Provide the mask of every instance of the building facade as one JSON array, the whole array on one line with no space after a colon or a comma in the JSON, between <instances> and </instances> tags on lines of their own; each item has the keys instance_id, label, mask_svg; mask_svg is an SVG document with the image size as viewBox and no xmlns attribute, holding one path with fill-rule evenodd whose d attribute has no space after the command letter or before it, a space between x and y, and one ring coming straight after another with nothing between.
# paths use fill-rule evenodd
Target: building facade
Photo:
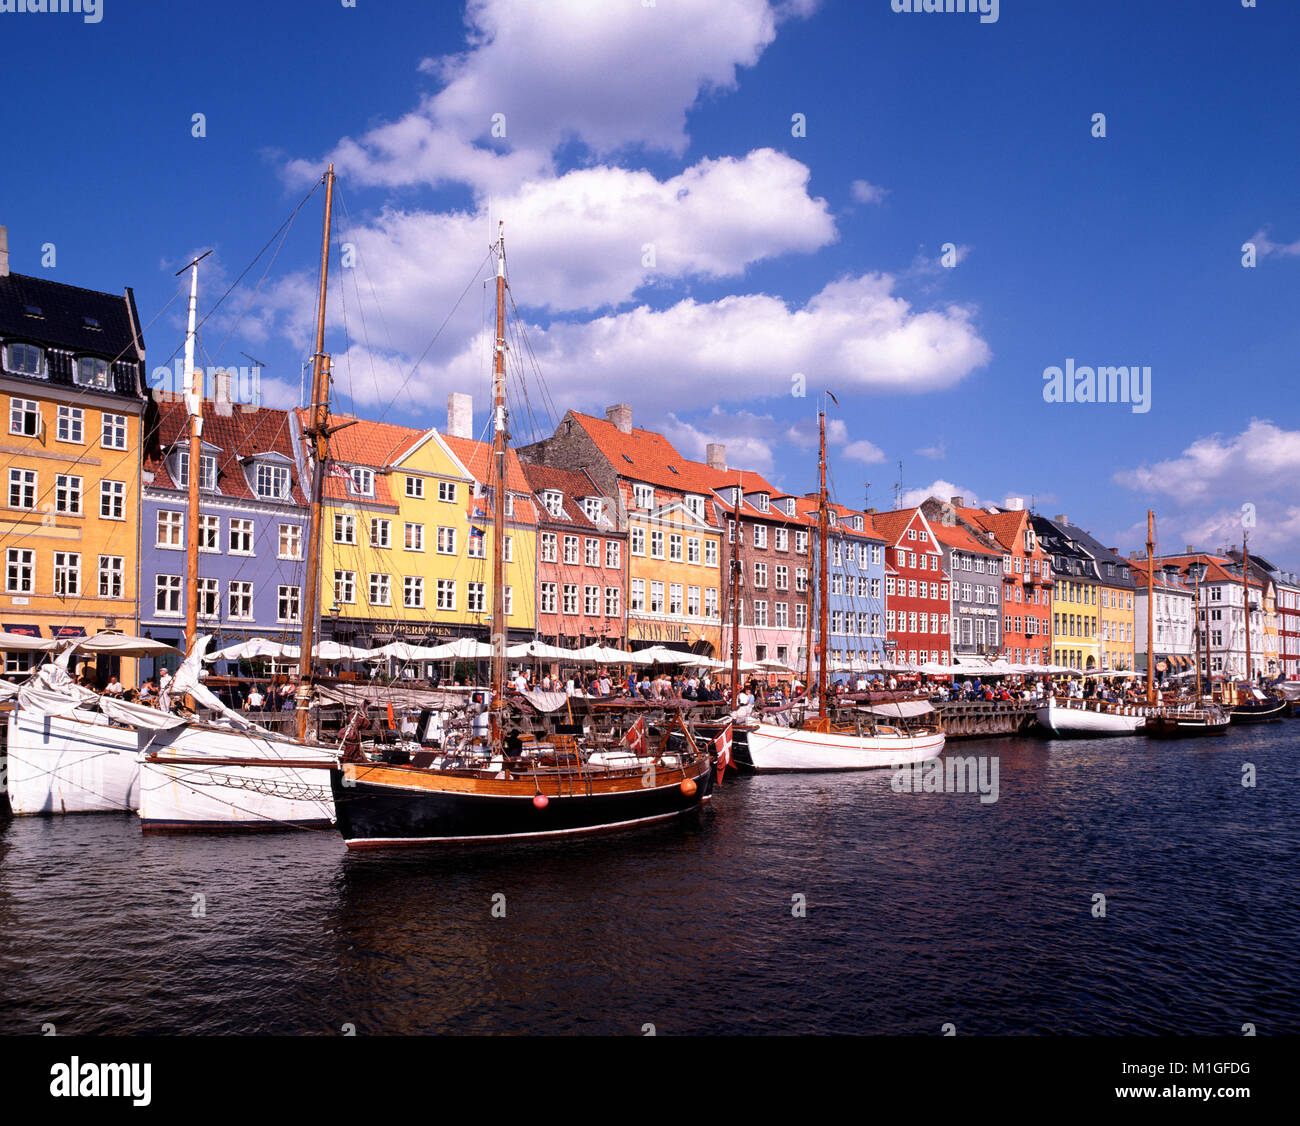
<instances>
[{"instance_id":1,"label":"building facade","mask_svg":"<svg viewBox=\"0 0 1300 1126\"><path fill-rule=\"evenodd\" d=\"M930 498L920 506L941 549L943 569L949 580L949 616L952 660L956 664L967 664L974 668L1000 652L1002 580L1001 552L989 543L987 535L982 537L956 519L951 505L936 498Z\"/></svg>"},{"instance_id":2,"label":"building facade","mask_svg":"<svg viewBox=\"0 0 1300 1126\"><path fill-rule=\"evenodd\" d=\"M883 541L885 564L885 609L887 641L897 663L916 665L932 662L946 664L951 662L951 640L949 620L950 595L939 542L920 508L910 508L871 515L874 532Z\"/></svg>"},{"instance_id":3,"label":"building facade","mask_svg":"<svg viewBox=\"0 0 1300 1126\"><path fill-rule=\"evenodd\" d=\"M3 629L46 637L80 637L107 631L138 633L138 564L142 416L145 404L145 350L131 289L116 296L8 272L7 236L0 230L0 397L7 415L3 441L5 502L0 531L4 552ZM135 662L106 658L97 663L100 680L116 674L128 685L135 683ZM19 672L30 666L30 654L7 654L6 671Z\"/></svg>"},{"instance_id":4,"label":"building facade","mask_svg":"<svg viewBox=\"0 0 1300 1126\"><path fill-rule=\"evenodd\" d=\"M1157 682L1195 669L1195 636L1193 632L1195 619L1194 590L1185 573L1172 564L1155 561L1153 582L1151 576L1152 561L1143 558L1133 560L1132 569L1135 582L1135 668L1145 673L1153 665ZM1148 612L1154 612L1153 631L1154 661L1148 654ZM1154 611L1147 605L1154 592Z\"/></svg>"}]
</instances>

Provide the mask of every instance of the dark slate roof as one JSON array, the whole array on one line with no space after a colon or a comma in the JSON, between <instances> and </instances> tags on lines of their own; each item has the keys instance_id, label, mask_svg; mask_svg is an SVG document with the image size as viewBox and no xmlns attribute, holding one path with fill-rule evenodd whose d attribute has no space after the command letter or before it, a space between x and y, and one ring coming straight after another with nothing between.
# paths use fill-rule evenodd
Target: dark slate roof
<instances>
[{"instance_id":1,"label":"dark slate roof","mask_svg":"<svg viewBox=\"0 0 1300 1126\"><path fill-rule=\"evenodd\" d=\"M0 277L0 340L22 339L50 348L64 349L76 353L88 353L117 362L112 365L116 392L141 399L143 384L143 340L136 335L137 320L132 291L128 288L123 295L108 294L18 273ZM49 382L72 384L72 358L55 353L49 356ZM28 306L40 310L40 315L31 315Z\"/></svg>"}]
</instances>

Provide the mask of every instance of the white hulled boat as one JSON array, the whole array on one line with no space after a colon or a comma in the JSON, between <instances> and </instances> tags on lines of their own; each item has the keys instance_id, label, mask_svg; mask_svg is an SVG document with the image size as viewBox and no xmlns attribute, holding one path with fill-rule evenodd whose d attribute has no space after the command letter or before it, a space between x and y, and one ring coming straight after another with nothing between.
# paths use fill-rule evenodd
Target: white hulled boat
<instances>
[{"instance_id":1,"label":"white hulled boat","mask_svg":"<svg viewBox=\"0 0 1300 1126\"><path fill-rule=\"evenodd\" d=\"M1066 738L1120 736L1138 734L1146 724L1151 709L1144 707L1109 703L1097 700L1065 699L1052 698L1037 708L1036 717L1039 725L1054 736Z\"/></svg>"}]
</instances>

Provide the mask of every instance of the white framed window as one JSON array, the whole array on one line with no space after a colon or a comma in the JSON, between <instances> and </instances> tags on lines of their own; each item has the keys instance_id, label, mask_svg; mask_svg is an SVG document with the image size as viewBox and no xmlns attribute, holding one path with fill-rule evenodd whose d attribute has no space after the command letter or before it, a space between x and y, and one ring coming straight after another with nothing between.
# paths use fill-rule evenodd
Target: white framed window
<instances>
[{"instance_id":1,"label":"white framed window","mask_svg":"<svg viewBox=\"0 0 1300 1126\"><path fill-rule=\"evenodd\" d=\"M13 342L5 345L5 367L9 372L38 377L47 376L45 350L35 345L19 342Z\"/></svg>"},{"instance_id":2,"label":"white framed window","mask_svg":"<svg viewBox=\"0 0 1300 1126\"><path fill-rule=\"evenodd\" d=\"M215 491L217 478L217 463L215 455L200 454L200 474L199 485L201 490L208 491ZM177 485L181 488L188 488L189 476L189 453L186 449L177 453Z\"/></svg>"},{"instance_id":3,"label":"white framed window","mask_svg":"<svg viewBox=\"0 0 1300 1126\"><path fill-rule=\"evenodd\" d=\"M77 358L74 370L74 382L81 386L105 389L109 389L109 365L107 360L97 357L83 356Z\"/></svg>"},{"instance_id":4,"label":"white framed window","mask_svg":"<svg viewBox=\"0 0 1300 1126\"><path fill-rule=\"evenodd\" d=\"M217 578L200 578L197 583L198 589L198 617L208 619L217 619L220 615L220 599L219 584Z\"/></svg>"},{"instance_id":5,"label":"white framed window","mask_svg":"<svg viewBox=\"0 0 1300 1126\"><path fill-rule=\"evenodd\" d=\"M543 532L540 536L540 559L544 562L555 562L557 558L557 533Z\"/></svg>"},{"instance_id":6,"label":"white framed window","mask_svg":"<svg viewBox=\"0 0 1300 1126\"><path fill-rule=\"evenodd\" d=\"M583 611L585 616L600 616L600 599L601 591L599 586L593 585L584 585Z\"/></svg>"},{"instance_id":7,"label":"white framed window","mask_svg":"<svg viewBox=\"0 0 1300 1126\"><path fill-rule=\"evenodd\" d=\"M718 541L715 539L708 539L704 541L705 555L705 565L711 567L717 566L718 560Z\"/></svg>"},{"instance_id":8,"label":"white framed window","mask_svg":"<svg viewBox=\"0 0 1300 1126\"><path fill-rule=\"evenodd\" d=\"M125 557L106 555L99 555L98 560L98 579L99 597L117 599L123 597L123 586Z\"/></svg>"},{"instance_id":9,"label":"white framed window","mask_svg":"<svg viewBox=\"0 0 1300 1126\"><path fill-rule=\"evenodd\" d=\"M290 472L287 467L273 464L257 463L254 476L254 487L256 495L261 499L283 499L289 495L290 483Z\"/></svg>"},{"instance_id":10,"label":"white framed window","mask_svg":"<svg viewBox=\"0 0 1300 1126\"><path fill-rule=\"evenodd\" d=\"M405 477L405 495L410 498L421 499L425 496L424 485L424 478L416 476L409 475Z\"/></svg>"},{"instance_id":11,"label":"white framed window","mask_svg":"<svg viewBox=\"0 0 1300 1126\"><path fill-rule=\"evenodd\" d=\"M391 520L384 518L372 518L370 522L370 547L377 549L387 549L391 547Z\"/></svg>"},{"instance_id":12,"label":"white framed window","mask_svg":"<svg viewBox=\"0 0 1300 1126\"><path fill-rule=\"evenodd\" d=\"M599 567L601 564L601 540L592 538L584 538L584 562L587 567Z\"/></svg>"},{"instance_id":13,"label":"white framed window","mask_svg":"<svg viewBox=\"0 0 1300 1126\"><path fill-rule=\"evenodd\" d=\"M757 549L767 549L768 529L766 525L760 524L755 524L753 528L753 546Z\"/></svg>"},{"instance_id":14,"label":"white framed window","mask_svg":"<svg viewBox=\"0 0 1300 1126\"><path fill-rule=\"evenodd\" d=\"M333 524L333 542L340 544L351 545L356 545L356 517L350 514L335 513Z\"/></svg>"},{"instance_id":15,"label":"white framed window","mask_svg":"<svg viewBox=\"0 0 1300 1126\"><path fill-rule=\"evenodd\" d=\"M233 620L252 620L254 616L253 609L253 583L249 581L233 580L228 585L228 619Z\"/></svg>"},{"instance_id":16,"label":"white framed window","mask_svg":"<svg viewBox=\"0 0 1300 1126\"><path fill-rule=\"evenodd\" d=\"M438 486L438 500L447 503L455 503L457 499L457 483L448 481L439 481Z\"/></svg>"},{"instance_id":17,"label":"white framed window","mask_svg":"<svg viewBox=\"0 0 1300 1126\"><path fill-rule=\"evenodd\" d=\"M645 528L638 526L632 526L629 531L629 550L632 555L644 557L646 553L645 544Z\"/></svg>"},{"instance_id":18,"label":"white framed window","mask_svg":"<svg viewBox=\"0 0 1300 1126\"><path fill-rule=\"evenodd\" d=\"M404 608L424 608L424 578L419 576L404 576L403 582Z\"/></svg>"},{"instance_id":19,"label":"white framed window","mask_svg":"<svg viewBox=\"0 0 1300 1126\"><path fill-rule=\"evenodd\" d=\"M452 611L456 610L456 584L454 580L437 579L436 584L436 606L437 610Z\"/></svg>"},{"instance_id":20,"label":"white framed window","mask_svg":"<svg viewBox=\"0 0 1300 1126\"><path fill-rule=\"evenodd\" d=\"M59 405L57 413L56 436L58 441L80 444L84 444L84 412L81 408L64 405Z\"/></svg>"},{"instance_id":21,"label":"white framed window","mask_svg":"<svg viewBox=\"0 0 1300 1126\"><path fill-rule=\"evenodd\" d=\"M652 530L650 534L650 557L657 559L664 559L665 555L664 546L664 533L659 530Z\"/></svg>"},{"instance_id":22,"label":"white framed window","mask_svg":"<svg viewBox=\"0 0 1300 1126\"><path fill-rule=\"evenodd\" d=\"M620 615L620 588L608 586L604 588L605 608L605 615L609 617L616 617Z\"/></svg>"},{"instance_id":23,"label":"white framed window","mask_svg":"<svg viewBox=\"0 0 1300 1126\"><path fill-rule=\"evenodd\" d=\"M669 583L669 589L668 612L674 615L681 615L683 612L684 598L684 591L683 584L677 583Z\"/></svg>"},{"instance_id":24,"label":"white framed window","mask_svg":"<svg viewBox=\"0 0 1300 1126\"><path fill-rule=\"evenodd\" d=\"M170 510L159 510L156 519L156 547L171 550L176 550L185 548L184 529L184 513Z\"/></svg>"},{"instance_id":25,"label":"white framed window","mask_svg":"<svg viewBox=\"0 0 1300 1126\"><path fill-rule=\"evenodd\" d=\"M457 530L451 527L439 526L437 530L436 550L438 554L455 555L457 551Z\"/></svg>"},{"instance_id":26,"label":"white framed window","mask_svg":"<svg viewBox=\"0 0 1300 1126\"><path fill-rule=\"evenodd\" d=\"M808 550L809 535L807 531L800 530L796 530L795 535L795 552L801 554L806 554Z\"/></svg>"},{"instance_id":27,"label":"white framed window","mask_svg":"<svg viewBox=\"0 0 1300 1126\"><path fill-rule=\"evenodd\" d=\"M277 591L277 621L281 623L297 623L301 621L300 598L300 590L297 586L285 585L279 585Z\"/></svg>"},{"instance_id":28,"label":"white framed window","mask_svg":"<svg viewBox=\"0 0 1300 1126\"><path fill-rule=\"evenodd\" d=\"M279 559L296 560L302 559L302 530L301 525L281 523L278 526L278 555Z\"/></svg>"},{"instance_id":29,"label":"white framed window","mask_svg":"<svg viewBox=\"0 0 1300 1126\"><path fill-rule=\"evenodd\" d=\"M768 568L766 563L762 562L754 562L754 586L762 588L766 588L768 584Z\"/></svg>"},{"instance_id":30,"label":"white framed window","mask_svg":"<svg viewBox=\"0 0 1300 1126\"><path fill-rule=\"evenodd\" d=\"M704 616L710 619L714 619L718 618L718 593L717 588L706 588L704 592Z\"/></svg>"},{"instance_id":31,"label":"white framed window","mask_svg":"<svg viewBox=\"0 0 1300 1126\"><path fill-rule=\"evenodd\" d=\"M80 475L57 474L56 479L55 510L60 513L71 514L82 514L82 504L83 479Z\"/></svg>"},{"instance_id":32,"label":"white framed window","mask_svg":"<svg viewBox=\"0 0 1300 1126\"><path fill-rule=\"evenodd\" d=\"M643 484L633 484L633 490L634 504L637 509L649 510L654 507L654 491L651 486Z\"/></svg>"},{"instance_id":33,"label":"white framed window","mask_svg":"<svg viewBox=\"0 0 1300 1126\"><path fill-rule=\"evenodd\" d=\"M774 549L780 551L786 551L789 547L789 531L785 528L776 528L774 531Z\"/></svg>"},{"instance_id":34,"label":"white framed window","mask_svg":"<svg viewBox=\"0 0 1300 1126\"><path fill-rule=\"evenodd\" d=\"M368 578L369 592L369 601L372 606L391 606L391 576L386 573L370 573Z\"/></svg>"},{"instance_id":35,"label":"white framed window","mask_svg":"<svg viewBox=\"0 0 1300 1126\"><path fill-rule=\"evenodd\" d=\"M797 568L795 574L795 589L797 593L803 593L807 591L808 587L808 572L807 568Z\"/></svg>"},{"instance_id":36,"label":"white framed window","mask_svg":"<svg viewBox=\"0 0 1300 1126\"><path fill-rule=\"evenodd\" d=\"M804 603L795 603L795 628L800 629L805 628L807 623L807 605Z\"/></svg>"},{"instance_id":37,"label":"white framed window","mask_svg":"<svg viewBox=\"0 0 1300 1126\"><path fill-rule=\"evenodd\" d=\"M39 434L41 421L40 406L37 401L20 398L11 398L9 430L10 435L35 436Z\"/></svg>"},{"instance_id":38,"label":"white framed window","mask_svg":"<svg viewBox=\"0 0 1300 1126\"><path fill-rule=\"evenodd\" d=\"M355 595L356 589L356 572L348 570L335 569L334 574L334 599L337 604L354 604L356 599Z\"/></svg>"},{"instance_id":39,"label":"white framed window","mask_svg":"<svg viewBox=\"0 0 1300 1126\"><path fill-rule=\"evenodd\" d=\"M774 569L774 586L776 590L789 590L789 568L785 565L776 565Z\"/></svg>"},{"instance_id":40,"label":"white framed window","mask_svg":"<svg viewBox=\"0 0 1300 1126\"><path fill-rule=\"evenodd\" d=\"M686 544L686 560L688 564L699 565L701 558L701 540L697 537L687 537Z\"/></svg>"},{"instance_id":41,"label":"white framed window","mask_svg":"<svg viewBox=\"0 0 1300 1126\"><path fill-rule=\"evenodd\" d=\"M219 553L220 523L220 518L214 515L199 515L199 551L205 553Z\"/></svg>"},{"instance_id":42,"label":"white framed window","mask_svg":"<svg viewBox=\"0 0 1300 1126\"><path fill-rule=\"evenodd\" d=\"M688 585L687 590L686 612L689 616L698 617L700 613L700 587L693 585Z\"/></svg>"},{"instance_id":43,"label":"white framed window","mask_svg":"<svg viewBox=\"0 0 1300 1126\"><path fill-rule=\"evenodd\" d=\"M766 627L768 623L768 616L767 612L768 606L766 600L755 600L753 603L754 627Z\"/></svg>"},{"instance_id":44,"label":"white framed window","mask_svg":"<svg viewBox=\"0 0 1300 1126\"><path fill-rule=\"evenodd\" d=\"M180 616L182 612L182 576L157 574L155 578L155 614L162 616Z\"/></svg>"},{"instance_id":45,"label":"white framed window","mask_svg":"<svg viewBox=\"0 0 1300 1126\"><path fill-rule=\"evenodd\" d=\"M557 584L553 582L541 582L540 587L539 611L543 613L553 614L557 612Z\"/></svg>"},{"instance_id":46,"label":"white framed window","mask_svg":"<svg viewBox=\"0 0 1300 1126\"><path fill-rule=\"evenodd\" d=\"M354 495L365 497L371 497L375 496L374 487L374 472L371 468L353 466L350 470L350 492Z\"/></svg>"},{"instance_id":47,"label":"white framed window","mask_svg":"<svg viewBox=\"0 0 1300 1126\"><path fill-rule=\"evenodd\" d=\"M631 579L629 593L629 611L645 611L645 579Z\"/></svg>"},{"instance_id":48,"label":"white framed window","mask_svg":"<svg viewBox=\"0 0 1300 1126\"><path fill-rule=\"evenodd\" d=\"M576 565L579 560L579 538L575 535L565 535L563 538L563 562L566 564Z\"/></svg>"},{"instance_id":49,"label":"white framed window","mask_svg":"<svg viewBox=\"0 0 1300 1126\"><path fill-rule=\"evenodd\" d=\"M466 603L466 611L472 613L482 613L486 611L486 582L467 582ZM552 603L555 598L552 592ZM553 588L555 584L550 584Z\"/></svg>"},{"instance_id":50,"label":"white framed window","mask_svg":"<svg viewBox=\"0 0 1300 1126\"><path fill-rule=\"evenodd\" d=\"M610 540L605 542L605 564L606 568L612 568L616 569L621 567L621 553L619 541Z\"/></svg>"},{"instance_id":51,"label":"white framed window","mask_svg":"<svg viewBox=\"0 0 1300 1126\"><path fill-rule=\"evenodd\" d=\"M483 529L471 524L468 532L466 553L469 558L485 559L485 551L486 535Z\"/></svg>"},{"instance_id":52,"label":"white framed window","mask_svg":"<svg viewBox=\"0 0 1300 1126\"><path fill-rule=\"evenodd\" d=\"M543 504L550 515L557 518L561 516L562 512L562 494L556 490L546 490L542 495Z\"/></svg>"},{"instance_id":53,"label":"white framed window","mask_svg":"<svg viewBox=\"0 0 1300 1126\"><path fill-rule=\"evenodd\" d=\"M649 610L653 613L663 613L664 609L664 604L665 584L661 581L656 581L652 580L650 586L650 601Z\"/></svg>"},{"instance_id":54,"label":"white framed window","mask_svg":"<svg viewBox=\"0 0 1300 1126\"><path fill-rule=\"evenodd\" d=\"M668 557L670 561L679 562L683 561L683 537L679 534L670 534L668 538L669 548L669 552Z\"/></svg>"},{"instance_id":55,"label":"white framed window","mask_svg":"<svg viewBox=\"0 0 1300 1126\"><path fill-rule=\"evenodd\" d=\"M100 518L115 520L125 520L125 483L117 481L103 480L100 486Z\"/></svg>"},{"instance_id":56,"label":"white framed window","mask_svg":"<svg viewBox=\"0 0 1300 1126\"><path fill-rule=\"evenodd\" d=\"M563 612L566 614L578 614L578 585L565 583L562 587L562 600Z\"/></svg>"},{"instance_id":57,"label":"white framed window","mask_svg":"<svg viewBox=\"0 0 1300 1126\"><path fill-rule=\"evenodd\" d=\"M55 551L54 556L53 593L57 596L67 597L80 595L81 589L81 555L77 553Z\"/></svg>"},{"instance_id":58,"label":"white framed window","mask_svg":"<svg viewBox=\"0 0 1300 1126\"><path fill-rule=\"evenodd\" d=\"M513 587L507 584L503 591L503 612L506 617L510 617L513 613Z\"/></svg>"},{"instance_id":59,"label":"white framed window","mask_svg":"<svg viewBox=\"0 0 1300 1126\"><path fill-rule=\"evenodd\" d=\"M126 450L128 437L128 419L126 415L105 412L102 416L101 433L101 446L105 449Z\"/></svg>"},{"instance_id":60,"label":"white framed window","mask_svg":"<svg viewBox=\"0 0 1300 1126\"><path fill-rule=\"evenodd\" d=\"M584 512L588 519L595 523L599 523L603 515L603 511L604 507L602 499L597 497L589 497L584 499L583 504Z\"/></svg>"},{"instance_id":61,"label":"white framed window","mask_svg":"<svg viewBox=\"0 0 1300 1126\"><path fill-rule=\"evenodd\" d=\"M37 487L37 472L33 470L18 469L10 468L9 473L9 508L33 509L36 503Z\"/></svg>"},{"instance_id":62,"label":"white framed window","mask_svg":"<svg viewBox=\"0 0 1300 1126\"><path fill-rule=\"evenodd\" d=\"M424 552L424 524L407 522L404 525L404 550Z\"/></svg>"}]
</instances>

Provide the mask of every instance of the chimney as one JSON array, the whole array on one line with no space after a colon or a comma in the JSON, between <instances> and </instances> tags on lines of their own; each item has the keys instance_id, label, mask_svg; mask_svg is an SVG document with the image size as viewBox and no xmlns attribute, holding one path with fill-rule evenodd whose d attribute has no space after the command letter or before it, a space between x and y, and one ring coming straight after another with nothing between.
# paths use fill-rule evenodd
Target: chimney
<instances>
[{"instance_id":1,"label":"chimney","mask_svg":"<svg viewBox=\"0 0 1300 1126\"><path fill-rule=\"evenodd\" d=\"M1054 522L1060 525L1069 525L1068 515L1064 514L1057 514L1054 518Z\"/></svg>"},{"instance_id":2,"label":"chimney","mask_svg":"<svg viewBox=\"0 0 1300 1126\"><path fill-rule=\"evenodd\" d=\"M226 370L219 370L213 374L213 391L212 400L215 405L216 412L219 416L230 417L233 413L232 384L232 373Z\"/></svg>"},{"instance_id":3,"label":"chimney","mask_svg":"<svg viewBox=\"0 0 1300 1126\"><path fill-rule=\"evenodd\" d=\"M447 418L446 435L467 439L473 439L473 418L472 395L454 392L448 395L447 404Z\"/></svg>"},{"instance_id":4,"label":"chimney","mask_svg":"<svg viewBox=\"0 0 1300 1126\"><path fill-rule=\"evenodd\" d=\"M877 512L877 508L871 507L873 508L868 508L864 510L866 515L873 515Z\"/></svg>"},{"instance_id":5,"label":"chimney","mask_svg":"<svg viewBox=\"0 0 1300 1126\"><path fill-rule=\"evenodd\" d=\"M1190 544L1186 544L1185 554L1190 555L1195 554L1194 547Z\"/></svg>"},{"instance_id":6,"label":"chimney","mask_svg":"<svg viewBox=\"0 0 1300 1126\"><path fill-rule=\"evenodd\" d=\"M964 496L951 496L949 502L952 508L960 508L964 507Z\"/></svg>"},{"instance_id":7,"label":"chimney","mask_svg":"<svg viewBox=\"0 0 1300 1126\"><path fill-rule=\"evenodd\" d=\"M709 443L706 447L706 460L709 468L714 470L725 471L727 467L726 458L726 448L724 444L716 443Z\"/></svg>"},{"instance_id":8,"label":"chimney","mask_svg":"<svg viewBox=\"0 0 1300 1126\"><path fill-rule=\"evenodd\" d=\"M9 257L7 227L0 225L0 277L5 277L9 276Z\"/></svg>"},{"instance_id":9,"label":"chimney","mask_svg":"<svg viewBox=\"0 0 1300 1126\"><path fill-rule=\"evenodd\" d=\"M620 403L606 408L606 419L614 425L622 434L630 434L632 430L632 413L630 405L625 403Z\"/></svg>"},{"instance_id":10,"label":"chimney","mask_svg":"<svg viewBox=\"0 0 1300 1126\"><path fill-rule=\"evenodd\" d=\"M1024 507L1024 500L1020 497L1007 497L1004 502L1004 509L1012 511L1022 511Z\"/></svg>"}]
</instances>

